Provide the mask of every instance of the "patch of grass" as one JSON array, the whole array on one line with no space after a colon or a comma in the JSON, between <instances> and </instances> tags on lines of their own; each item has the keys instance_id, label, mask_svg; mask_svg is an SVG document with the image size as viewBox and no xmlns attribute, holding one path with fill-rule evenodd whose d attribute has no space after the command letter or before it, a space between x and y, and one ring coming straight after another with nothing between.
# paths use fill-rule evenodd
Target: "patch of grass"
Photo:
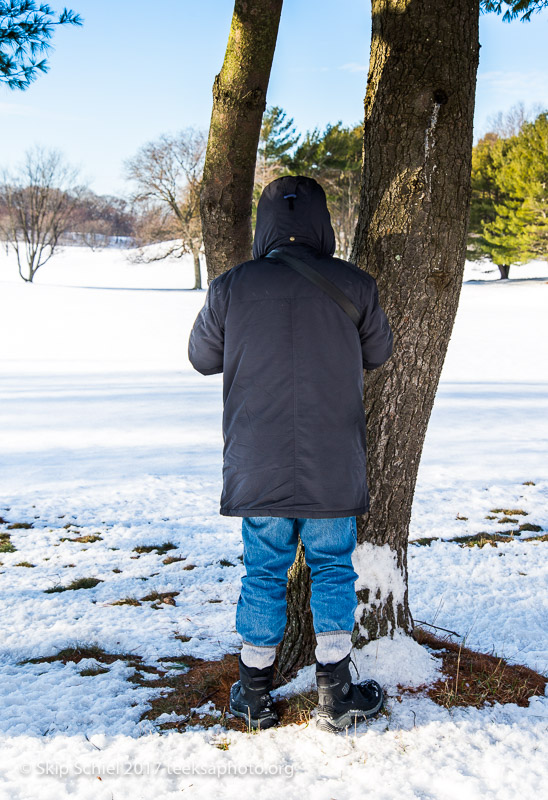
<instances>
[{"instance_id":1,"label":"patch of grass","mask_svg":"<svg viewBox=\"0 0 548 800\"><path fill-rule=\"evenodd\" d=\"M61 537L60 540L62 542L66 541L78 543L91 543L102 540L104 538L98 534L89 534L73 538L67 537Z\"/></svg>"},{"instance_id":2,"label":"patch of grass","mask_svg":"<svg viewBox=\"0 0 548 800\"><path fill-rule=\"evenodd\" d=\"M161 607L158 603L161 603L171 605L176 605L174 598L180 593L176 591L162 592L154 591L141 598L141 601L146 602L153 602L153 607L157 609Z\"/></svg>"},{"instance_id":3,"label":"patch of grass","mask_svg":"<svg viewBox=\"0 0 548 800\"><path fill-rule=\"evenodd\" d=\"M165 713L170 715L174 710L177 715L185 715L183 720L165 723L158 727L162 730L176 729L181 730L196 724L209 727L222 721L225 727L246 731L245 721L238 719L225 719L224 715L228 711L230 686L238 679L238 655L231 654L218 661L207 661L189 656L165 659L171 662L178 662L190 668L180 675L163 676L159 680L149 681L138 681L141 685L169 689L169 693L149 700L150 709L143 714L141 719L153 720ZM222 711L222 717L207 715L201 718L190 709L204 705L210 699L217 708Z\"/></svg>"},{"instance_id":4,"label":"patch of grass","mask_svg":"<svg viewBox=\"0 0 548 800\"><path fill-rule=\"evenodd\" d=\"M250 732L246 721L240 718L228 717L230 686L239 679L238 654L227 654L223 659L215 661L207 661L186 655L179 658L170 657L162 660L170 662L180 662L182 666L187 666L188 670L180 675L164 675L158 680L148 680L137 677L135 683L156 688L164 688L170 691L162 696L153 698L149 702L151 708L142 715L141 719L155 720L164 713L184 715L184 719L159 725L160 731L173 729L182 731L194 725L199 725L207 728L220 723L224 728ZM317 691L311 691L275 701L274 705L278 713L281 726L308 722L317 703ZM212 702L221 715L207 714L201 717L190 709L202 706L207 701Z\"/></svg>"},{"instance_id":5,"label":"patch of grass","mask_svg":"<svg viewBox=\"0 0 548 800\"><path fill-rule=\"evenodd\" d=\"M176 634L175 633L174 638L184 643L190 641L192 637L185 635L180 634Z\"/></svg>"},{"instance_id":6,"label":"patch of grass","mask_svg":"<svg viewBox=\"0 0 548 800\"><path fill-rule=\"evenodd\" d=\"M466 546L470 547L477 546L482 549L487 544L496 547L496 542L505 542L512 541L515 535L520 535L520 532L511 531L501 534L495 533L493 534L485 532L481 532L477 534L456 537L446 540L458 543L461 546Z\"/></svg>"},{"instance_id":7,"label":"patch of grass","mask_svg":"<svg viewBox=\"0 0 548 800\"><path fill-rule=\"evenodd\" d=\"M183 570L192 570L196 568L196 565L192 564L190 564L183 567Z\"/></svg>"},{"instance_id":8,"label":"patch of grass","mask_svg":"<svg viewBox=\"0 0 548 800\"><path fill-rule=\"evenodd\" d=\"M525 523L520 525L518 530L521 532L539 532L543 531L541 526L529 523Z\"/></svg>"},{"instance_id":9,"label":"patch of grass","mask_svg":"<svg viewBox=\"0 0 548 800\"><path fill-rule=\"evenodd\" d=\"M5 553L15 552L16 550L15 546L11 542L10 534L6 533L0 533L0 552Z\"/></svg>"},{"instance_id":10,"label":"patch of grass","mask_svg":"<svg viewBox=\"0 0 548 800\"><path fill-rule=\"evenodd\" d=\"M468 517L460 515L458 512L455 518L456 520L467 521L468 519Z\"/></svg>"},{"instance_id":11,"label":"patch of grass","mask_svg":"<svg viewBox=\"0 0 548 800\"><path fill-rule=\"evenodd\" d=\"M426 693L434 702L447 708L458 706L474 706L478 708L497 702L503 704L511 702L526 708L532 696L543 696L548 679L523 665L510 665L503 658L473 651L453 641L442 639L420 628L415 628L413 636L419 644L426 645L434 651L434 656L442 659L444 677L431 686L426 688Z\"/></svg>"},{"instance_id":12,"label":"patch of grass","mask_svg":"<svg viewBox=\"0 0 548 800\"><path fill-rule=\"evenodd\" d=\"M220 563L221 566L226 567L233 567L235 566L233 563L226 559L221 559L219 563Z\"/></svg>"},{"instance_id":13,"label":"patch of grass","mask_svg":"<svg viewBox=\"0 0 548 800\"><path fill-rule=\"evenodd\" d=\"M440 540L439 537L425 537L414 540L410 540L409 544L420 546L430 546L432 542Z\"/></svg>"},{"instance_id":14,"label":"patch of grass","mask_svg":"<svg viewBox=\"0 0 548 800\"><path fill-rule=\"evenodd\" d=\"M486 514L485 519L490 520L495 520L498 518L494 515L487 515Z\"/></svg>"},{"instance_id":15,"label":"patch of grass","mask_svg":"<svg viewBox=\"0 0 548 800\"><path fill-rule=\"evenodd\" d=\"M492 514L503 514L507 516L527 516L529 513L521 509L501 508L495 508L490 510Z\"/></svg>"},{"instance_id":16,"label":"patch of grass","mask_svg":"<svg viewBox=\"0 0 548 800\"><path fill-rule=\"evenodd\" d=\"M466 546L470 547L477 546L481 548L488 544L496 548L498 542L502 542L519 541L523 543L528 542L539 542L548 541L548 534L544 534L540 536L535 536L520 538L523 531L530 531L535 532L543 529L538 526L534 526L526 527L530 524L525 524L514 530L507 531L503 533L493 533L482 532L472 535L455 537L445 540L449 542L455 542L462 546Z\"/></svg>"},{"instance_id":17,"label":"patch of grass","mask_svg":"<svg viewBox=\"0 0 548 800\"><path fill-rule=\"evenodd\" d=\"M84 659L93 659L101 663L110 664L118 660L128 661L133 665L141 661L141 657L132 654L112 653L108 653L96 644L84 644L76 646L64 648L53 655L24 660L19 664L34 663L50 663L61 661L64 665L70 662L77 663Z\"/></svg>"},{"instance_id":18,"label":"patch of grass","mask_svg":"<svg viewBox=\"0 0 548 800\"><path fill-rule=\"evenodd\" d=\"M524 542L522 543L537 542L544 542L548 541L548 533L545 533L545 534L538 536L527 537L520 541Z\"/></svg>"},{"instance_id":19,"label":"patch of grass","mask_svg":"<svg viewBox=\"0 0 548 800\"><path fill-rule=\"evenodd\" d=\"M33 527L32 523L13 523L8 525L8 530L25 529L32 529Z\"/></svg>"},{"instance_id":20,"label":"patch of grass","mask_svg":"<svg viewBox=\"0 0 548 800\"><path fill-rule=\"evenodd\" d=\"M169 556L162 560L163 565L168 565L173 563L180 562L186 560L185 557L179 556Z\"/></svg>"},{"instance_id":21,"label":"patch of grass","mask_svg":"<svg viewBox=\"0 0 548 800\"><path fill-rule=\"evenodd\" d=\"M80 671L80 675L84 677L92 676L96 676L100 674L108 673L110 671L106 668L97 666L98 667L92 667L84 669Z\"/></svg>"},{"instance_id":22,"label":"patch of grass","mask_svg":"<svg viewBox=\"0 0 548 800\"><path fill-rule=\"evenodd\" d=\"M164 555L170 550L177 549L177 546L171 542L167 542L163 544L153 545L144 545L133 548L133 552L140 554L155 552L159 555Z\"/></svg>"},{"instance_id":23,"label":"patch of grass","mask_svg":"<svg viewBox=\"0 0 548 800\"><path fill-rule=\"evenodd\" d=\"M531 486L535 486L536 484L532 481L526 481L521 485Z\"/></svg>"},{"instance_id":24,"label":"patch of grass","mask_svg":"<svg viewBox=\"0 0 548 800\"><path fill-rule=\"evenodd\" d=\"M133 597L127 597L113 602L109 604L114 606L123 605L140 606L141 602L137 598Z\"/></svg>"},{"instance_id":25,"label":"patch of grass","mask_svg":"<svg viewBox=\"0 0 548 800\"><path fill-rule=\"evenodd\" d=\"M318 694L316 690L311 691L299 693L290 697L281 699L276 702L276 707L281 719L282 725L299 724L309 724L312 712L318 704Z\"/></svg>"},{"instance_id":26,"label":"patch of grass","mask_svg":"<svg viewBox=\"0 0 548 800\"><path fill-rule=\"evenodd\" d=\"M223 601L220 599L211 599L206 602L210 603L220 603Z\"/></svg>"},{"instance_id":27,"label":"patch of grass","mask_svg":"<svg viewBox=\"0 0 548 800\"><path fill-rule=\"evenodd\" d=\"M90 577L91 578L84 578L76 579L66 586L57 586L44 590L45 593L57 593L67 591L93 588L103 581L99 579Z\"/></svg>"},{"instance_id":28,"label":"patch of grass","mask_svg":"<svg viewBox=\"0 0 548 800\"><path fill-rule=\"evenodd\" d=\"M33 568L37 565L35 565L27 561L21 561L14 565L14 566L19 567Z\"/></svg>"},{"instance_id":29,"label":"patch of grass","mask_svg":"<svg viewBox=\"0 0 548 800\"><path fill-rule=\"evenodd\" d=\"M506 516L505 516L500 519L497 520L498 524L513 524L518 523L518 519L512 517Z\"/></svg>"},{"instance_id":30,"label":"patch of grass","mask_svg":"<svg viewBox=\"0 0 548 800\"><path fill-rule=\"evenodd\" d=\"M63 568L73 568L77 566L74 564L67 564L63 566L65 567Z\"/></svg>"}]
</instances>

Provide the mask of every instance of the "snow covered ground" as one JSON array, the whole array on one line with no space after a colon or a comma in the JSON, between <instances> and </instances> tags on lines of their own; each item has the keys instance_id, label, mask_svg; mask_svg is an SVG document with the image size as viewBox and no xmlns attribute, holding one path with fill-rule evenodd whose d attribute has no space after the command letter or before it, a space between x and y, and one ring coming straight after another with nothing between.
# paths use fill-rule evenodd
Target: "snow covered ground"
<instances>
[{"instance_id":1,"label":"snow covered ground","mask_svg":"<svg viewBox=\"0 0 548 800\"><path fill-rule=\"evenodd\" d=\"M295 725L251 736L217 728L160 734L151 722L138 722L154 691L127 681L134 669L122 658L94 677L79 674L88 663L19 663L76 644L97 644L108 652L140 655L147 663L184 653L215 659L239 647L233 616L242 572L239 520L218 515L221 482L221 376L200 377L185 357L189 331L205 295L192 290L192 261L145 265L128 263L124 252L65 248L27 285L18 277L14 261L0 250L0 284L3 300L0 321L0 514L7 522L30 523L33 528L9 530L16 552L0 553L1 620L0 625L0 798L166 798L202 795L235 798L246 792L295 798L312 789L319 799L371 797L379 800L529 797L542 794L548 775L548 698L536 698L528 705L446 711L419 694L395 701L396 684L418 685L435 677L435 662L424 648L397 639L373 643L360 654L359 671L382 681L389 694L389 716L358 726L355 734L335 736ZM548 336L548 266L540 261L515 270L512 281L499 282L468 264L458 315L426 441L414 503L411 540L438 537L430 546L409 546L410 600L413 617L459 632L470 647L496 653L544 673L548 672L547 543L511 541L494 547L466 548L447 540L458 535L516 529L516 523L501 524L497 507L525 510L518 519L548 529ZM175 605L110 605L119 599L143 597L153 591L178 593ZM90 577L101 581L92 589L51 593L44 591ZM167 544L181 561L164 564L165 553L136 553L134 547ZM309 687L311 669L301 672L297 686ZM91 534L93 542L69 541Z\"/></svg>"}]
</instances>

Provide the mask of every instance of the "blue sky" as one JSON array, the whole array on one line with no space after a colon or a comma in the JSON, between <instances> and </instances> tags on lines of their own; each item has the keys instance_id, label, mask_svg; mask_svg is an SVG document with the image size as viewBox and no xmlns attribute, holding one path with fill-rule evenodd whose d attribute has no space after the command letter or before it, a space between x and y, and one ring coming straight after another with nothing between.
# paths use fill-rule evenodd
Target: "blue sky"
<instances>
[{"instance_id":1,"label":"blue sky","mask_svg":"<svg viewBox=\"0 0 548 800\"><path fill-rule=\"evenodd\" d=\"M207 128L211 109L211 85L221 66L233 8L233 0L142 0L75 0L66 4L84 17L84 27L66 26L55 31L48 58L50 69L23 92L0 87L0 166L12 166L23 158L25 150L35 143L59 148L98 193L125 194L131 186L123 179L122 163L145 142L187 126ZM365 0L285 0L267 102L281 106L294 118L299 131L324 126L329 122L358 123L362 117L370 39L370 3ZM475 139L486 130L489 116L522 100L528 106L537 103L548 108L548 9L528 23L504 23L496 15L482 15L480 25L481 50L477 89L475 123ZM63 7L54 0L51 4L58 12Z\"/></svg>"}]
</instances>

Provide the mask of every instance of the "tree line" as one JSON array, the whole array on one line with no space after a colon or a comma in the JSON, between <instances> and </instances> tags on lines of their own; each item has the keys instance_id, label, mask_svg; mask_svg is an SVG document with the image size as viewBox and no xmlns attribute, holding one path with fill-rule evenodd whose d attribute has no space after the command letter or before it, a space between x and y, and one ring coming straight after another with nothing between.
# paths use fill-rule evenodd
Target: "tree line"
<instances>
[{"instance_id":1,"label":"tree line","mask_svg":"<svg viewBox=\"0 0 548 800\"><path fill-rule=\"evenodd\" d=\"M203 250L200 201L206 142L206 133L189 127L171 135L165 134L143 146L124 163L125 177L134 183L134 190L126 198L96 194L88 187L77 184L77 171L65 164L60 153L37 147L27 153L25 162L14 175L4 170L0 182L0 238L15 251L21 277L31 282L38 268L48 261L57 246L69 244L86 244L93 248L114 245L142 248L138 259L150 261L191 253L194 260L195 288L202 288L200 256ZM470 260L487 260L499 267L501 278L509 277L510 266L548 255L548 112L542 110L531 120L520 104L492 119L491 128L472 149L472 191L469 218L467 255ZM336 255L344 259L350 258L360 199L363 125L328 124L324 129L298 133L293 120L279 106L270 106L263 116L257 153L252 210L253 222L260 193L269 182L288 173L315 177L325 189L336 238ZM145 249L147 244L167 243L161 250Z\"/></svg>"},{"instance_id":2,"label":"tree line","mask_svg":"<svg viewBox=\"0 0 548 800\"><path fill-rule=\"evenodd\" d=\"M200 255L203 250L200 199L207 137L203 131L187 127L172 135L165 134L143 145L134 156L124 161L124 174L134 187L125 198L96 195L88 186L78 184L78 171L66 163L58 150L35 147L28 151L22 164L15 171L4 168L0 174L0 239L15 252L21 277L31 283L38 269L50 259L58 246L69 244L86 244L94 248L115 244L140 248L139 261L151 261L192 254L194 261L195 288L202 288ZM268 182L284 174L306 174L317 178L326 190L337 240L337 253L344 258L349 257L357 214L362 129L361 125L346 127L339 123L301 135L296 133L294 123L280 107L270 107L264 115L259 143L254 196L253 217L260 194ZM166 243L166 247L156 250L145 247L154 243Z\"/></svg>"}]
</instances>

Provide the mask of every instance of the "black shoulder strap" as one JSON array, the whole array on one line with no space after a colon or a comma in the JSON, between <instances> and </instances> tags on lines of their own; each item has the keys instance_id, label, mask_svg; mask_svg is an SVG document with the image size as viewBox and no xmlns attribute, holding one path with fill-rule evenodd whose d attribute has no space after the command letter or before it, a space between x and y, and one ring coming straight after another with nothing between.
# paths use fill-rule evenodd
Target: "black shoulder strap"
<instances>
[{"instance_id":1,"label":"black shoulder strap","mask_svg":"<svg viewBox=\"0 0 548 800\"><path fill-rule=\"evenodd\" d=\"M298 272L320 288L330 296L347 314L358 328L359 325L360 315L357 309L342 290L312 267L305 262L279 250L274 250L267 254L267 257L278 259Z\"/></svg>"}]
</instances>

